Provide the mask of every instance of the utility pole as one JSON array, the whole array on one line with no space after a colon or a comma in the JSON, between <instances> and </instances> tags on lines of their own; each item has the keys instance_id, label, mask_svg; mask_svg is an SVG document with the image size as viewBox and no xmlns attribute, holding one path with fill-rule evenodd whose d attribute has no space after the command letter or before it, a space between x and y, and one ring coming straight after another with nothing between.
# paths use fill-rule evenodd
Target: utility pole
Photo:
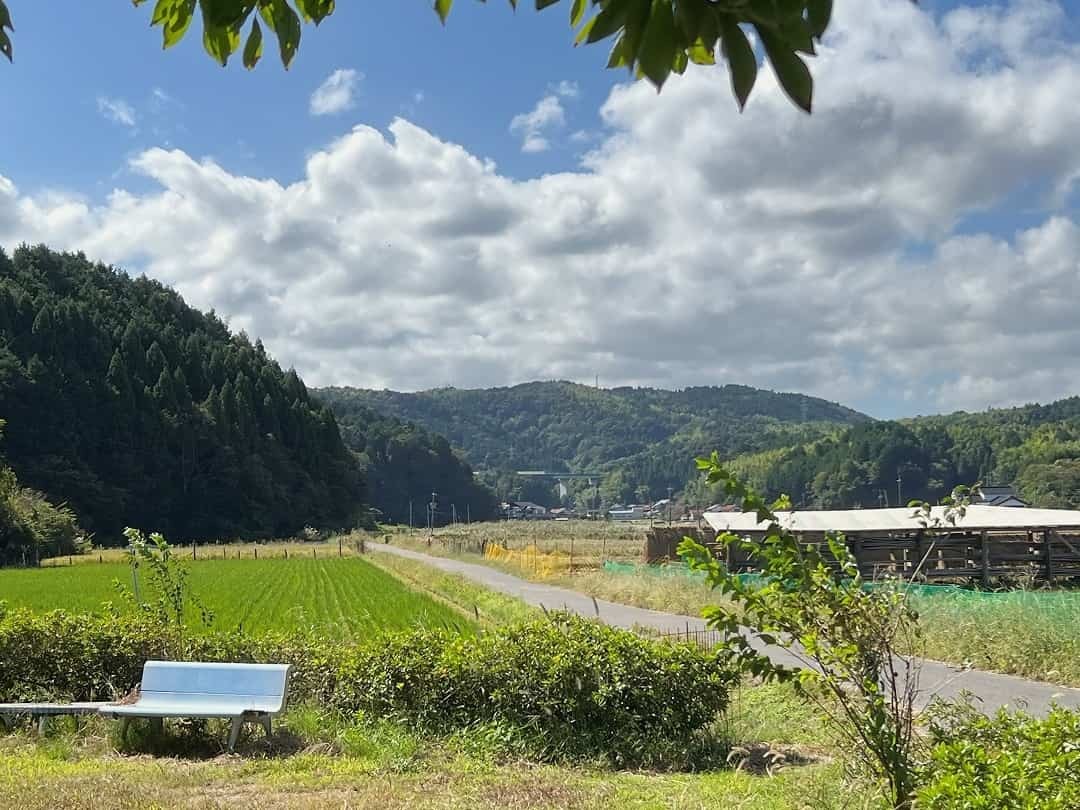
<instances>
[{"instance_id":1,"label":"utility pole","mask_svg":"<svg viewBox=\"0 0 1080 810\"><path fill-rule=\"evenodd\" d=\"M429 514L428 525L429 532L428 541L429 546L430 546L433 535L434 522L437 508L437 493L433 491L431 497L431 501L429 505L428 514Z\"/></svg>"},{"instance_id":2,"label":"utility pole","mask_svg":"<svg viewBox=\"0 0 1080 810\"><path fill-rule=\"evenodd\" d=\"M669 486L667 489L668 493L668 525L670 528L672 521L672 502L673 488Z\"/></svg>"},{"instance_id":3,"label":"utility pole","mask_svg":"<svg viewBox=\"0 0 1080 810\"><path fill-rule=\"evenodd\" d=\"M413 503L411 499L409 501L409 523L410 529L414 527L413 514Z\"/></svg>"},{"instance_id":4,"label":"utility pole","mask_svg":"<svg viewBox=\"0 0 1080 810\"><path fill-rule=\"evenodd\" d=\"M898 506L902 506L903 503L901 491L902 479L900 470L898 468L896 481L897 487L897 502Z\"/></svg>"},{"instance_id":5,"label":"utility pole","mask_svg":"<svg viewBox=\"0 0 1080 810\"><path fill-rule=\"evenodd\" d=\"M456 509L456 504L451 504L452 512L452 522L455 526L457 524Z\"/></svg>"}]
</instances>

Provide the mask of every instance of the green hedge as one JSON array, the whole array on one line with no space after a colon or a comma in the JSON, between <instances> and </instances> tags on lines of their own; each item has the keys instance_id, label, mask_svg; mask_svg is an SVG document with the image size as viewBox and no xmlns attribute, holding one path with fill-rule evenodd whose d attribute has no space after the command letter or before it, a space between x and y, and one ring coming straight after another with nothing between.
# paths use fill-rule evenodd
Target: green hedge
<instances>
[{"instance_id":1,"label":"green hedge","mask_svg":"<svg viewBox=\"0 0 1080 810\"><path fill-rule=\"evenodd\" d=\"M396 718L440 734L494 723L514 730L539 754L548 758L604 757L620 766L684 767L698 736L727 705L730 688L738 677L715 656L684 645L658 643L587 620L560 614L475 635L430 630L385 635L349 647L303 636L222 634L181 640L160 623L146 616L112 615L35 614L22 610L4 612L0 607L0 701L40 699L106 699L129 692L138 682L144 660L151 658L230 661L276 661L294 664L289 690L295 701L310 701L343 713Z\"/></svg>"},{"instance_id":2,"label":"green hedge","mask_svg":"<svg viewBox=\"0 0 1080 810\"><path fill-rule=\"evenodd\" d=\"M1080 807L1080 713L1056 708L1044 719L1036 719L1021 713L1010 714L1003 711L991 719L971 710L958 712L960 717L932 728L933 747L924 777L924 786L918 794L917 807L932 810L1075 810Z\"/></svg>"}]
</instances>

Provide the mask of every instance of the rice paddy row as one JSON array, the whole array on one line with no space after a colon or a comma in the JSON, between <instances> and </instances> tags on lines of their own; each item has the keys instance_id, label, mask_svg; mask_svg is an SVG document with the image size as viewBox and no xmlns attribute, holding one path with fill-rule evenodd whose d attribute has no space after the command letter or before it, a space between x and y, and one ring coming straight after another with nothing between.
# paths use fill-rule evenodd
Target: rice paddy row
<instances>
[{"instance_id":1,"label":"rice paddy row","mask_svg":"<svg viewBox=\"0 0 1080 810\"><path fill-rule=\"evenodd\" d=\"M387 572L365 560L353 557L321 559L295 556L289 559L213 559L189 563L189 589L215 614L210 630L228 631L240 628L247 632L311 630L337 638L356 638L382 631L415 627L467 626L471 623L457 609L412 589ZM96 612L108 603L123 611L135 609L131 600L123 595L120 589L135 590L132 568L125 563L104 563L51 568L0 570L0 600L12 608L24 607L40 611L62 609L77 612ZM153 596L145 568L137 572L141 596L145 601ZM193 629L204 627L193 607L188 624Z\"/></svg>"}]
</instances>

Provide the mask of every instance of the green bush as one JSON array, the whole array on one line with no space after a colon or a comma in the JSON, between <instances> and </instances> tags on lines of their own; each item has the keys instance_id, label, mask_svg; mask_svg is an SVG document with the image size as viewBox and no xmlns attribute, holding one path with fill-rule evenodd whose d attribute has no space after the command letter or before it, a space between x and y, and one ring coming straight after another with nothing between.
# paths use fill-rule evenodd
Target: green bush
<instances>
[{"instance_id":1,"label":"green bush","mask_svg":"<svg viewBox=\"0 0 1080 810\"><path fill-rule=\"evenodd\" d=\"M696 736L726 707L734 675L716 657L684 645L656 644L631 633L567 615L555 615L552 619L529 622L474 636L424 632L397 637L385 644L364 646L347 663L334 698L343 710L397 716L433 730L455 730L478 723L514 727L542 741L547 756L553 758L603 755L622 766L685 767Z\"/></svg>"},{"instance_id":2,"label":"green bush","mask_svg":"<svg viewBox=\"0 0 1080 810\"><path fill-rule=\"evenodd\" d=\"M59 612L36 614L23 610L5 612L0 605L0 701L38 699L106 699L127 693L136 685L147 658L291 663L290 694L294 701L309 701L347 715L397 718L426 731L447 734L483 727L514 737L513 743L544 759L604 758L616 765L679 768L691 765L698 742L711 722L727 707L730 688L737 676L715 656L684 645L658 643L590 621L559 614L473 636L440 630L387 634L350 647L302 635L228 633L183 640L166 622L146 615L76 615Z\"/></svg>"},{"instance_id":3,"label":"green bush","mask_svg":"<svg viewBox=\"0 0 1080 810\"><path fill-rule=\"evenodd\" d=\"M1074 810L1080 806L1080 713L1056 707L1045 719L1036 719L1021 713L1001 712L993 718L987 718L969 708L952 710L931 726L932 749L917 803L917 807L938 810Z\"/></svg>"}]
</instances>

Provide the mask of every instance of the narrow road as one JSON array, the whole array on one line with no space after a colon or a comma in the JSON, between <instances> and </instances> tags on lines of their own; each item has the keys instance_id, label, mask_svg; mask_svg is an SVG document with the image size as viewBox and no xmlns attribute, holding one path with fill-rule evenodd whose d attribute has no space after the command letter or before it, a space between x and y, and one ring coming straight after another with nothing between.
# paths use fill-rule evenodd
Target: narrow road
<instances>
[{"instance_id":1,"label":"narrow road","mask_svg":"<svg viewBox=\"0 0 1080 810\"><path fill-rule=\"evenodd\" d=\"M597 617L605 623L622 628L649 627L659 631L702 630L708 627L703 619L661 612L596 599L585 594L556 586L529 581L483 565L429 555L385 544L367 543L368 550L420 561L449 573L461 575L490 589L520 599L533 606L566 611L589 617ZM921 688L924 703L935 696L951 700L966 691L980 699L982 709L989 713L1003 707L1020 708L1037 715L1044 715L1053 703L1080 710L1080 690L1011 676L965 669L925 659L922 663ZM771 647L765 650L774 662L795 666L799 665L798 659L783 649Z\"/></svg>"}]
</instances>

